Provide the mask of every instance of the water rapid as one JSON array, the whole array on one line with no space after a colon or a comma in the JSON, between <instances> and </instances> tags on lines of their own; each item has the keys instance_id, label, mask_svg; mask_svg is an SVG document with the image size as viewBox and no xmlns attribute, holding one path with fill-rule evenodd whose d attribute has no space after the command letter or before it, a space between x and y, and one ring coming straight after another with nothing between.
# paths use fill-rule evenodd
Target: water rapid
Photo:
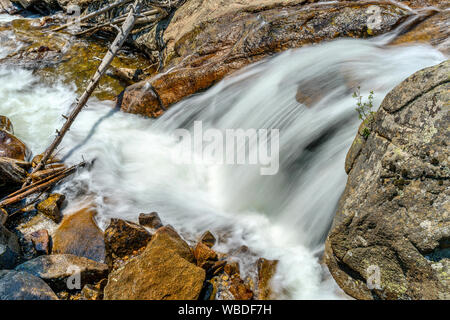
<instances>
[{"instance_id":1,"label":"water rapid","mask_svg":"<svg viewBox=\"0 0 450 320\"><path fill-rule=\"evenodd\" d=\"M83 158L96 160L91 170L82 170L71 180L59 187L67 196L72 207L92 196L98 208L98 223L104 227L112 216L136 221L139 212L158 211L164 223L173 225L188 240L194 240L203 231L210 230L220 237L216 251L231 252L245 245L251 249L238 254L244 273L252 276L252 265L257 257L281 260L274 282L280 297L298 299L327 299L340 298L337 287L326 275L319 261L325 237L333 218L337 202L345 186L344 159L360 123L352 96L355 86L360 86L363 97L373 89L376 109L388 91L417 70L439 63L446 58L438 51L426 46L388 47L378 40L352 40L346 39L288 51L238 72L206 91L186 99L174 106L156 121L114 110L114 103L91 99L63 143L61 154L67 155L67 162L75 163ZM43 152L63 120L60 115L67 112L76 97L74 88L61 83L53 86L44 85L30 70L0 66L0 114L8 116L13 122L16 134L36 153ZM257 165L227 165L179 164L173 157L173 151L180 147L172 132L178 128L192 129L194 121L202 121L203 128L231 129L236 128L248 129L275 128L280 130L280 169L275 176L262 176ZM15 49L1 45L0 57ZM298 91L311 99L299 104ZM2 31L0 40L13 36Z\"/></svg>"}]
</instances>

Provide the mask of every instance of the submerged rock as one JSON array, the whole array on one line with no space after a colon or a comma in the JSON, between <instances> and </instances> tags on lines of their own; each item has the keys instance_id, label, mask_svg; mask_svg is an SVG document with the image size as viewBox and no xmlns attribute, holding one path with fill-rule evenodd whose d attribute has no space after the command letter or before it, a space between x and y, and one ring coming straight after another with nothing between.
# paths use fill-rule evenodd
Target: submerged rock
<instances>
[{"instance_id":1,"label":"submerged rock","mask_svg":"<svg viewBox=\"0 0 450 320\"><path fill-rule=\"evenodd\" d=\"M137 300L197 300L202 289L205 278L205 271L192 263L194 257L189 247L171 227L166 226L157 231L143 253L129 261L127 264L114 271L109 275L108 282L104 292L106 300L121 300L126 299Z\"/></svg>"},{"instance_id":2,"label":"submerged rock","mask_svg":"<svg viewBox=\"0 0 450 320\"><path fill-rule=\"evenodd\" d=\"M119 258L135 255L138 250L146 246L151 239L151 234L143 227L128 221L117 219L111 219L110 225L107 228L104 233L105 237L106 262L111 269L112 269L115 260Z\"/></svg>"},{"instance_id":3,"label":"submerged rock","mask_svg":"<svg viewBox=\"0 0 450 320\"><path fill-rule=\"evenodd\" d=\"M16 267L14 270L26 272L42 279L52 288L57 291L72 289L80 289L86 284L93 284L107 277L108 273L108 269L107 265L86 258L68 254L56 254L54 255L43 255L26 262ZM68 288L68 282L69 278L75 278L78 274L80 277L79 288ZM77 285L75 279L72 284L75 286Z\"/></svg>"},{"instance_id":4,"label":"submerged rock","mask_svg":"<svg viewBox=\"0 0 450 320\"><path fill-rule=\"evenodd\" d=\"M387 95L376 115L371 132L357 156L352 158L346 189L340 200L332 228L326 241L325 260L332 275L343 290L349 295L358 299L450 299L448 274L450 263L449 246L450 232L449 205L450 189L449 149L450 133L450 112L448 102L450 98L450 60L435 66L419 71L401 83Z\"/></svg>"},{"instance_id":5,"label":"submerged rock","mask_svg":"<svg viewBox=\"0 0 450 320\"><path fill-rule=\"evenodd\" d=\"M0 300L58 300L57 296L45 282L39 278L25 272L20 272L9 270L0 270Z\"/></svg>"},{"instance_id":6,"label":"submerged rock","mask_svg":"<svg viewBox=\"0 0 450 320\"><path fill-rule=\"evenodd\" d=\"M61 224L55 232L53 236L53 253L66 253L88 258L100 262L105 262L105 246L103 233L97 225L94 219L96 212L95 208L89 207L91 208L83 208L71 215L64 218Z\"/></svg>"},{"instance_id":7,"label":"submerged rock","mask_svg":"<svg viewBox=\"0 0 450 320\"><path fill-rule=\"evenodd\" d=\"M2 225L0 223L0 269L11 269L15 267L18 261L20 254L20 248L17 236L11 232Z\"/></svg>"}]
</instances>

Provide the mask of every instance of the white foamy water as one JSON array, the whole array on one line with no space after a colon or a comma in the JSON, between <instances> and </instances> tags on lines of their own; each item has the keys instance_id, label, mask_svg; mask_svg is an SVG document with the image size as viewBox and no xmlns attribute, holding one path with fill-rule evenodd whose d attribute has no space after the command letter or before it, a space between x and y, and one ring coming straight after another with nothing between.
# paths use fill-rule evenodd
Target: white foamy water
<instances>
[{"instance_id":1,"label":"white foamy water","mask_svg":"<svg viewBox=\"0 0 450 320\"><path fill-rule=\"evenodd\" d=\"M70 181L61 186L72 204L83 194L94 194L99 213L98 221L103 227L112 216L135 220L140 212L157 211L165 224L171 224L191 241L208 229L220 237L217 251L229 252L246 244L254 254L240 255L243 272L251 275L252 265L257 257L280 260L275 283L281 298L306 299L332 299L341 297L336 285L330 279L323 281L324 273L319 260L325 237L331 223L338 200L345 186L344 160L359 124L352 96L352 85L360 85L363 96L370 90L375 90L375 104L377 108L388 91L417 70L441 62L445 58L440 52L425 46L386 48L374 41L360 40L341 40L316 46L289 51L251 67L221 82L204 93L196 95L174 106L160 119L153 120L115 111L113 103L92 100L80 115L63 143L61 154L69 154L68 161L74 163L83 159L97 159L91 170L82 170ZM190 129L194 120L202 120L204 128L280 128L280 172L274 176L260 176L258 166L180 165L171 155L179 146L172 135L173 130L182 127ZM42 152L52 139L54 132L62 123L61 114L67 112L75 98L74 89L61 85L49 87L40 84L30 71L0 68L0 113L11 118L17 135L25 141L35 153ZM298 87L318 89L319 97L309 108L297 102L295 98Z\"/></svg>"}]
</instances>

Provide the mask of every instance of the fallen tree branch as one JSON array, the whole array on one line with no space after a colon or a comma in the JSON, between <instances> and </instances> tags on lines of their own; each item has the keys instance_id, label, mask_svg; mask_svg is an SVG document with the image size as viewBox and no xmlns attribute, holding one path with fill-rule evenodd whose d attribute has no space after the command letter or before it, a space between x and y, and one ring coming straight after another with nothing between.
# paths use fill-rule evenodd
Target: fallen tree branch
<instances>
[{"instance_id":1,"label":"fallen tree branch","mask_svg":"<svg viewBox=\"0 0 450 320\"><path fill-rule=\"evenodd\" d=\"M100 65L94 75L90 80L86 89L78 101L76 106L70 113L60 131L57 131L57 135L51 145L47 148L38 164L33 169L31 174L24 183L23 187L30 183L32 174L41 169L46 163L60 143L65 135L69 130L72 124L87 102L89 98L97 86L101 78L106 72L109 66L127 38L133 28L138 15L142 6L142 0L136 0L131 8L125 21L121 29L105 55Z\"/></svg>"}]
</instances>

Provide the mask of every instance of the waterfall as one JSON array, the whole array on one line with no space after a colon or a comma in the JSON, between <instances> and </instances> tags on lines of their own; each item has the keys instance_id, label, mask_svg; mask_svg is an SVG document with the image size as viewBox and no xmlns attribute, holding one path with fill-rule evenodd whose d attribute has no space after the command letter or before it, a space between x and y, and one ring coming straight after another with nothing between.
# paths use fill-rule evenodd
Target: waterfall
<instances>
[{"instance_id":1,"label":"waterfall","mask_svg":"<svg viewBox=\"0 0 450 320\"><path fill-rule=\"evenodd\" d=\"M96 160L91 170L82 170L73 179L59 187L59 191L65 193L71 205L84 201L84 197L94 197L97 207L99 224L104 227L112 216L135 221L140 212L157 211L165 224L171 224L190 242L207 229L218 235L220 240L215 249L222 252L231 252L244 245L251 251L237 254L244 275L254 276L252 266L257 257L281 260L274 280L276 288L282 298L304 299L339 298L337 287L326 275L319 261L324 241L334 215L337 203L346 183L344 159L360 123L352 94L355 87L360 86L362 95L367 97L369 91L374 90L376 109L390 89L417 70L439 63L446 58L438 51L428 46L389 47L378 40L358 40L344 39L285 52L251 66L227 78L206 91L188 98L173 106L159 119L149 119L116 111L113 103L91 99L63 143L61 153L68 154L68 162L78 162L83 157ZM261 176L258 165L231 165L179 164L173 156L173 151L181 147L173 132L180 127L192 130L194 121L202 121L203 128L230 129L280 129L279 170L275 176ZM63 120L60 115L68 110L75 97L74 88L59 84L49 88L28 70L0 67L0 113L11 118L17 135L26 142L35 153L42 152Z\"/></svg>"}]
</instances>

